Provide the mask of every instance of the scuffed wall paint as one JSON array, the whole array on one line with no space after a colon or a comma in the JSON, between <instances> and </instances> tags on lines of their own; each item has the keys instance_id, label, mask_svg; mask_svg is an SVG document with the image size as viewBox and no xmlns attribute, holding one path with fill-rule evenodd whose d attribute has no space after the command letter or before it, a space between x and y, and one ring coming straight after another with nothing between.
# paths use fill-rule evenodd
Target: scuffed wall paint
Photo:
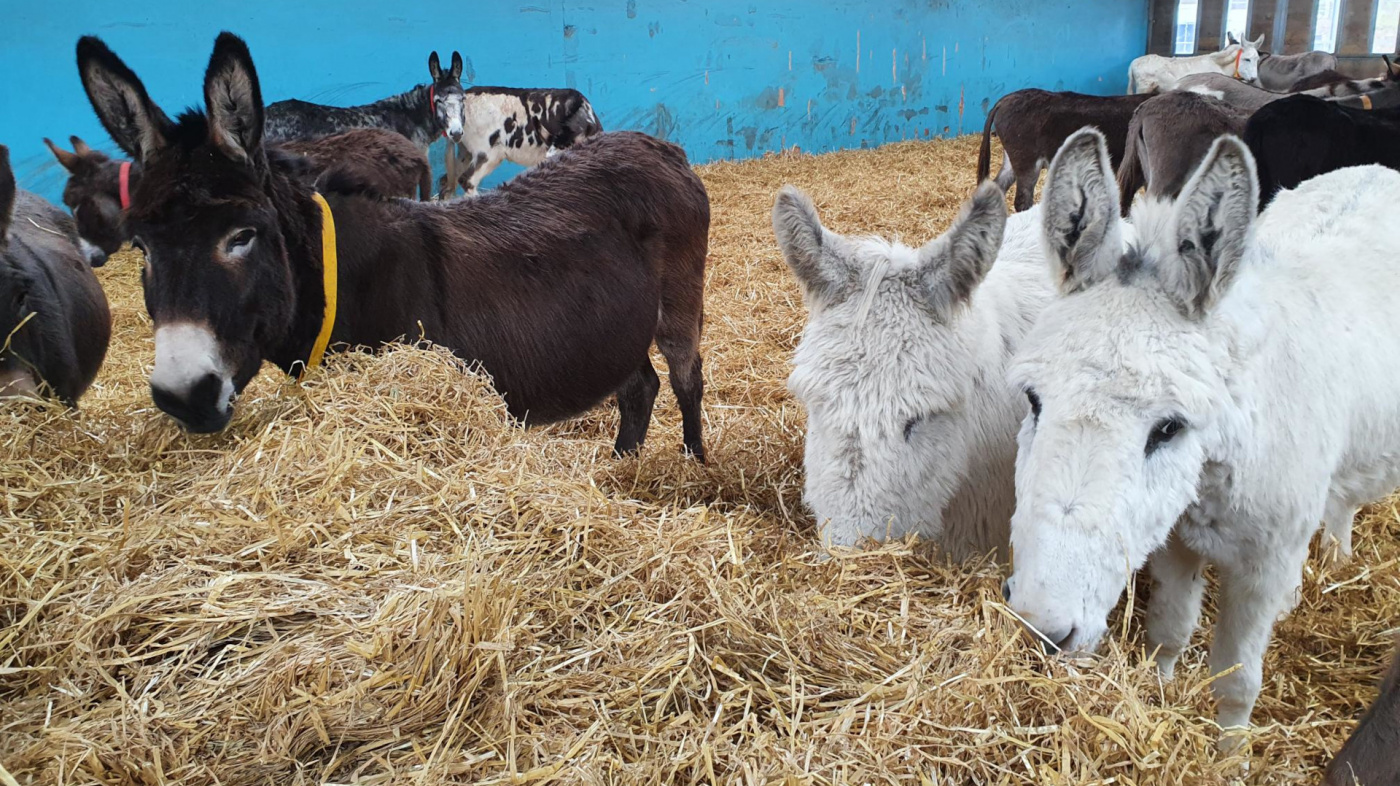
<instances>
[{"instance_id":1,"label":"scuffed wall paint","mask_svg":"<svg viewBox=\"0 0 1400 786\"><path fill-rule=\"evenodd\" d=\"M74 66L73 46L81 33L100 34L132 65L167 112L200 102L202 72L217 31L230 28L249 40L268 101L291 97L336 104L366 103L425 80L427 54L460 49L467 61L463 76L479 84L576 87L590 97L607 129L640 129L677 142L697 161L753 156L795 145L807 151L873 146L892 141L979 132L990 104L1007 91L1030 86L1107 94L1125 90L1127 63L1145 48L1147 5L1129 0L966 0L709 0L646 0L435 3L251 0L191 5L183 0L145 0L138 4L71 0L60 5L23 2L0 28L0 143L10 144L22 184L56 198L62 177L40 140L77 134L111 148L85 100Z\"/></svg>"}]
</instances>

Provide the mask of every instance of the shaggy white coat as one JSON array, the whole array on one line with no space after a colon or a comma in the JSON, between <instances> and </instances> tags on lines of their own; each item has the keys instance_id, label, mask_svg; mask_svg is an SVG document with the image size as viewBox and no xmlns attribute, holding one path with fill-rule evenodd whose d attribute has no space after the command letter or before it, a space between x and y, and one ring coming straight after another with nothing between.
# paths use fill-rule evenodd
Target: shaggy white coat
<instances>
[{"instance_id":1,"label":"shaggy white coat","mask_svg":"<svg viewBox=\"0 0 1400 786\"><path fill-rule=\"evenodd\" d=\"M1293 607L1309 542L1321 518L1347 549L1352 518L1359 505L1384 497L1400 483L1400 225L1389 215L1400 196L1400 173L1376 166L1339 170L1282 193L1257 220L1255 167L1247 149L1234 136L1219 139L1175 203L1140 202L1132 217L1141 241L1120 254L1116 188L1101 135L1088 129L1068 139L1052 166L1043 206L1046 249L1062 294L1043 313L1008 374L1011 385L1034 394L1042 410L1022 423L1011 536L1016 562L1006 590L1012 607L1046 639L1066 650L1094 650L1107 630L1106 620L1134 571L1149 563L1156 583L1148 608L1148 645L1168 678L1198 621L1207 562L1219 572L1221 595L1211 657L1212 671L1241 668L1213 683L1222 727L1246 727L1261 685L1262 660L1276 619ZM1172 420L1182 427L1165 440L1153 438Z\"/></svg>"},{"instance_id":2,"label":"shaggy white coat","mask_svg":"<svg viewBox=\"0 0 1400 786\"><path fill-rule=\"evenodd\" d=\"M883 539L913 532L938 541L957 558L1004 550L1014 499L1015 432L1027 408L1024 398L1004 385L1006 363L1053 292L1040 247L1037 209L1006 217L1003 193L991 183L984 183L945 234L919 248L875 238L847 238L825 229L808 199L791 186L779 193L773 219L778 242L803 288L810 315L795 356L788 387L807 409L805 501L816 517L823 542L829 546L852 546L864 538Z\"/></svg>"}]
</instances>

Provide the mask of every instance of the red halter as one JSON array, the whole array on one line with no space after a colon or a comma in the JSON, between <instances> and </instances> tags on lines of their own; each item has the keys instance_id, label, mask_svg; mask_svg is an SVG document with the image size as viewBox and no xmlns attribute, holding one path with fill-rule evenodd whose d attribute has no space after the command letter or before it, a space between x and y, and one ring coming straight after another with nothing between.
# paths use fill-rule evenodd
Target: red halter
<instances>
[{"instance_id":1,"label":"red halter","mask_svg":"<svg viewBox=\"0 0 1400 786\"><path fill-rule=\"evenodd\" d=\"M435 84L429 86L429 98L430 112L435 119ZM445 140L448 136L445 127L441 134Z\"/></svg>"},{"instance_id":2,"label":"red halter","mask_svg":"<svg viewBox=\"0 0 1400 786\"><path fill-rule=\"evenodd\" d=\"M1238 80L1241 78L1240 69L1240 64L1243 52L1242 46L1241 48L1237 53L1235 60L1235 65L1234 78Z\"/></svg>"},{"instance_id":3,"label":"red halter","mask_svg":"<svg viewBox=\"0 0 1400 786\"><path fill-rule=\"evenodd\" d=\"M130 191L130 180L131 162L123 162L119 168L119 196L121 209L125 211L129 209L131 204Z\"/></svg>"}]
</instances>

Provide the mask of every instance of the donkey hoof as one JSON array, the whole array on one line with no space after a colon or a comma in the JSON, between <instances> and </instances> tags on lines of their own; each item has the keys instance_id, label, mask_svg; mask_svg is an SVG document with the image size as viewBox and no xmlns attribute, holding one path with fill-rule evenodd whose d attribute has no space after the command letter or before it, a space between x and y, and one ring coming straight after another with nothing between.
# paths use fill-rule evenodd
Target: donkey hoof
<instances>
[{"instance_id":1,"label":"donkey hoof","mask_svg":"<svg viewBox=\"0 0 1400 786\"><path fill-rule=\"evenodd\" d=\"M706 451L703 445L683 445L682 452L685 456L693 459L703 465L708 464Z\"/></svg>"}]
</instances>

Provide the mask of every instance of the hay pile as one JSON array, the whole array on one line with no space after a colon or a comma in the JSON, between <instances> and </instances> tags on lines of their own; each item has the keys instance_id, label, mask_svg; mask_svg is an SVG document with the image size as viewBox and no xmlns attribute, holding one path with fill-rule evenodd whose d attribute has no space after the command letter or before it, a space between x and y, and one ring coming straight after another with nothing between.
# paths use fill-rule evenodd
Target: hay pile
<instances>
[{"instance_id":1,"label":"hay pile","mask_svg":"<svg viewBox=\"0 0 1400 786\"><path fill-rule=\"evenodd\" d=\"M789 358L804 319L799 296L773 244L767 218L774 190L787 181L810 189L833 229L926 239L945 227L971 188L975 141L966 139L812 157L796 155L700 168L715 204L706 341L708 468L681 458L674 398L663 392L645 455L635 461L610 458L616 414L607 407L580 421L527 432L510 425L493 393L441 350L408 347L373 356L338 356L301 390L267 371L250 387L225 435L189 437L150 405L145 379L153 354L133 254L118 255L102 272L117 326L107 365L79 413L27 405L0 405L0 783L209 784L659 783L1216 784L1239 779L1244 758L1216 755L1202 648L1192 649L1170 686L1141 663L1140 612L1097 663L1046 659L1026 646L999 600L997 566L951 567L923 549L900 543L854 558L820 562L800 499L802 414L783 390ZM1311 783L1373 693L1400 610L1400 515L1385 504L1359 525L1357 561L1331 573L1310 562L1302 607L1280 627L1268 661L1248 782Z\"/></svg>"}]
</instances>

